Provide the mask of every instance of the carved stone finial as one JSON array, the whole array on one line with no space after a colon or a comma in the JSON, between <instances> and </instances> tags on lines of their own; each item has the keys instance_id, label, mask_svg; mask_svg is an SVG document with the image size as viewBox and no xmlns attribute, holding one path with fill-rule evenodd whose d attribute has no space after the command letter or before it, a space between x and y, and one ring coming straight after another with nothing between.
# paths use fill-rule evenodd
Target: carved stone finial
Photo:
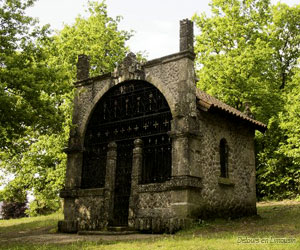
<instances>
[{"instance_id":1,"label":"carved stone finial","mask_svg":"<svg viewBox=\"0 0 300 250\"><path fill-rule=\"evenodd\" d=\"M110 142L108 145L108 149L111 150L116 150L117 146L116 142L114 141Z\"/></svg>"},{"instance_id":2,"label":"carved stone finial","mask_svg":"<svg viewBox=\"0 0 300 250\"><path fill-rule=\"evenodd\" d=\"M127 68L136 63L137 63L137 59L135 54L132 52L130 52L130 54L129 52L123 61L123 64L125 68Z\"/></svg>"},{"instance_id":3,"label":"carved stone finial","mask_svg":"<svg viewBox=\"0 0 300 250\"><path fill-rule=\"evenodd\" d=\"M77 79L78 81L83 80L89 78L89 71L90 67L89 58L87 55L81 54L79 55L78 56L78 60L76 65L77 67Z\"/></svg>"},{"instance_id":4,"label":"carved stone finial","mask_svg":"<svg viewBox=\"0 0 300 250\"><path fill-rule=\"evenodd\" d=\"M188 19L184 19L180 21L180 51L190 50L190 51L194 52L194 45L193 47L194 39L193 22L190 20Z\"/></svg>"},{"instance_id":5,"label":"carved stone finial","mask_svg":"<svg viewBox=\"0 0 300 250\"><path fill-rule=\"evenodd\" d=\"M137 147L142 147L143 145L143 140L139 138L138 138L134 140L134 146Z\"/></svg>"},{"instance_id":6,"label":"carved stone finial","mask_svg":"<svg viewBox=\"0 0 300 250\"><path fill-rule=\"evenodd\" d=\"M245 105L244 114L246 114L249 118L254 119L254 116L251 111L249 102L245 102Z\"/></svg>"},{"instance_id":7,"label":"carved stone finial","mask_svg":"<svg viewBox=\"0 0 300 250\"><path fill-rule=\"evenodd\" d=\"M118 83L127 80L143 80L144 78L144 72L142 68L142 65L138 62L135 54L131 52L127 54L127 55L121 64L116 68L114 72L114 76L116 79L116 83Z\"/></svg>"}]
</instances>

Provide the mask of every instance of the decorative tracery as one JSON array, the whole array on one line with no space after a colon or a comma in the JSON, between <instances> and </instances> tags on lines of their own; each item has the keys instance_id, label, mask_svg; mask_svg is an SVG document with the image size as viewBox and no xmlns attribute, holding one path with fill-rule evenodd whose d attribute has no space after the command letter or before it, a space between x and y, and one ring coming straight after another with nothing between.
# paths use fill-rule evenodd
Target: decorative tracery
<instances>
[{"instance_id":1,"label":"decorative tracery","mask_svg":"<svg viewBox=\"0 0 300 250\"><path fill-rule=\"evenodd\" d=\"M144 141L144 156L141 183L159 182L167 180L171 174L171 140L167 133L170 129L170 122L172 118L169 106L166 100L160 91L152 85L143 81L129 81L114 87L103 96L96 106L91 116L85 135L85 147L82 178L82 187L87 188L104 187L106 159L107 144L112 141L120 142L123 141L128 141L130 145L134 139L139 138Z\"/></svg>"}]
</instances>

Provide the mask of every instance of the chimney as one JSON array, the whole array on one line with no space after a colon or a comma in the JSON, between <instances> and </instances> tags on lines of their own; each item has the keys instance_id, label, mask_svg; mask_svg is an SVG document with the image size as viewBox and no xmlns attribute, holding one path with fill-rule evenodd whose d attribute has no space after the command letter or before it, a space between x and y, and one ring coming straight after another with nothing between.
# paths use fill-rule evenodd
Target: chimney
<instances>
[{"instance_id":1,"label":"chimney","mask_svg":"<svg viewBox=\"0 0 300 250\"><path fill-rule=\"evenodd\" d=\"M180 21L180 51L190 50L190 51L194 52L194 45L193 47L194 39L193 22L190 20L188 19L184 19Z\"/></svg>"},{"instance_id":2,"label":"chimney","mask_svg":"<svg viewBox=\"0 0 300 250\"><path fill-rule=\"evenodd\" d=\"M78 56L78 60L76 65L77 67L77 80L80 81L89 78L89 72L90 66L89 59L90 59L87 55L81 54L79 55Z\"/></svg>"},{"instance_id":3,"label":"chimney","mask_svg":"<svg viewBox=\"0 0 300 250\"><path fill-rule=\"evenodd\" d=\"M249 118L254 119L254 116L251 111L250 104L249 102L245 102L245 105L244 114L246 114Z\"/></svg>"}]
</instances>

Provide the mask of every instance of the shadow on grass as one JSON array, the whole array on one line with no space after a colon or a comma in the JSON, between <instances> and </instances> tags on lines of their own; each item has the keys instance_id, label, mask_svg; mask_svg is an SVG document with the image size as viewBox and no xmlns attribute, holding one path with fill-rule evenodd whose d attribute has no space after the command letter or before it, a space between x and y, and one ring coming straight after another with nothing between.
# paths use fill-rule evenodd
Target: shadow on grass
<instances>
[{"instance_id":1,"label":"shadow on grass","mask_svg":"<svg viewBox=\"0 0 300 250\"><path fill-rule=\"evenodd\" d=\"M58 221L63 217L59 214L53 214L55 215L27 218L4 220L0 221L0 238L2 234L13 233L17 233L32 232L38 230L48 229L50 227L56 228Z\"/></svg>"},{"instance_id":2,"label":"shadow on grass","mask_svg":"<svg viewBox=\"0 0 300 250\"><path fill-rule=\"evenodd\" d=\"M0 248L5 245L5 249L100 249L178 249L244 249L259 249L255 246L249 245L237 245L236 243L239 236L244 236L256 238L273 237L279 237L295 238L300 243L300 203L290 204L279 204L274 202L274 204L265 204L262 206L258 205L258 215L236 219L222 219L206 220L188 229L180 231L174 235L164 235L160 238L146 239L138 239L133 236L129 238L117 238L101 239L101 237L81 236L76 235L58 234L49 235L49 228L56 228L57 221L61 219L61 215L56 215L12 221L12 223L6 222L2 226L0 220ZM264 249L299 249L299 243L282 246L280 245L268 246ZM9 235L13 236L17 234L17 237L9 243ZM21 230L25 231L25 237L21 237ZM5 232L2 237L1 232ZM5 237L8 241L4 242ZM48 229L48 232L42 231Z\"/></svg>"},{"instance_id":3,"label":"shadow on grass","mask_svg":"<svg viewBox=\"0 0 300 250\"><path fill-rule=\"evenodd\" d=\"M193 235L209 237L230 237L239 235L258 236L278 236L282 237L287 236L295 236L300 237L300 203L297 204L280 206L276 205L270 206L266 205L262 207L258 206L258 215L234 219L214 219L203 221L196 225L194 225L189 229L181 231L177 234L182 236L187 235Z\"/></svg>"}]
</instances>

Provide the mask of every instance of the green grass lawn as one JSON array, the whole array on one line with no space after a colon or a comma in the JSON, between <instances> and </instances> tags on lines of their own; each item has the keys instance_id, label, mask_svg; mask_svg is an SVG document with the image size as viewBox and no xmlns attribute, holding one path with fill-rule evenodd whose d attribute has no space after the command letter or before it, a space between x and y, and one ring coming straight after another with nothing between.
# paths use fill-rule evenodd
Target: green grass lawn
<instances>
[{"instance_id":1,"label":"green grass lawn","mask_svg":"<svg viewBox=\"0 0 300 250\"><path fill-rule=\"evenodd\" d=\"M144 249L209 249L300 249L300 202L292 201L286 201L282 202L267 202L258 204L258 212L259 216L255 217L232 220L228 220L218 219L210 221L205 221L186 230L181 231L173 235L163 235L160 237L151 237L148 239L139 240L131 236L120 240L103 238L102 236L83 236L63 234L56 233L56 229L57 221L63 218L61 214L11 220L4 220L0 221L0 249L122 249ZM281 243L277 241L289 240L291 243Z\"/></svg>"},{"instance_id":2,"label":"green grass lawn","mask_svg":"<svg viewBox=\"0 0 300 250\"><path fill-rule=\"evenodd\" d=\"M16 219L4 220L0 220L0 235L5 233L12 232L28 231L32 229L46 228L49 227L55 228L57 225L58 220L62 220L63 218L63 214L59 213L55 213L47 216L42 216L27 218Z\"/></svg>"}]
</instances>

